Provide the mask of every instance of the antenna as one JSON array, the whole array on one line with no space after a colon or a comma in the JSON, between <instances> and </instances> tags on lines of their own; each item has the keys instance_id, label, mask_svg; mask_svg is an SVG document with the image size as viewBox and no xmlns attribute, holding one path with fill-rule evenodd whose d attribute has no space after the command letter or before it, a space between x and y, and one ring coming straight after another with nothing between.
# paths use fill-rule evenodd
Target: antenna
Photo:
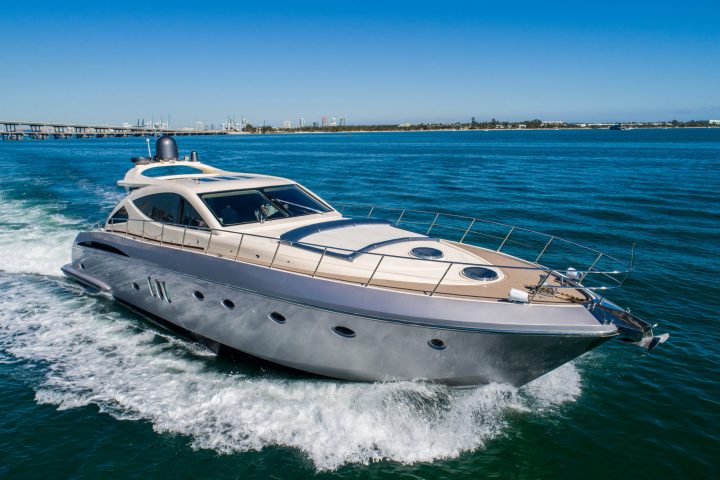
<instances>
[{"instance_id":1,"label":"antenna","mask_svg":"<svg viewBox=\"0 0 720 480\"><path fill-rule=\"evenodd\" d=\"M151 158L152 158L150 143L150 139L148 138L146 138L147 147L148 153L148 157Z\"/></svg>"}]
</instances>

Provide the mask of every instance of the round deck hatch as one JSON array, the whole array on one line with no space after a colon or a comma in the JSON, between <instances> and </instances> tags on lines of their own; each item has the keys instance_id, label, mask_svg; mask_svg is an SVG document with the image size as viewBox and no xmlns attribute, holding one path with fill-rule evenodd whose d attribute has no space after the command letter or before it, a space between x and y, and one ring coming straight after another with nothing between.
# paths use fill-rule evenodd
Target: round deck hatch
<instances>
[{"instance_id":1,"label":"round deck hatch","mask_svg":"<svg viewBox=\"0 0 720 480\"><path fill-rule=\"evenodd\" d=\"M467 267L462 270L462 275L470 279L481 281L490 281L498 279L498 274L496 271L489 268L477 266L472 267Z\"/></svg>"},{"instance_id":2,"label":"round deck hatch","mask_svg":"<svg viewBox=\"0 0 720 480\"><path fill-rule=\"evenodd\" d=\"M424 259L441 259L444 255L442 251L438 249L430 247L415 247L410 251L410 255L417 258Z\"/></svg>"}]
</instances>

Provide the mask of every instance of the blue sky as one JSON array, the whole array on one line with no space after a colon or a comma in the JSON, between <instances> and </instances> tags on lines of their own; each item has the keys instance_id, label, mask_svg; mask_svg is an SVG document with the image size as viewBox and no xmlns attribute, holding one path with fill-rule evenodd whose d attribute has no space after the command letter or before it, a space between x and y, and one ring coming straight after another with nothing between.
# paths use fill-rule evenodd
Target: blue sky
<instances>
[{"instance_id":1,"label":"blue sky","mask_svg":"<svg viewBox=\"0 0 720 480\"><path fill-rule=\"evenodd\" d=\"M468 121L472 116L481 119L594 121L720 118L720 2L450 2L344 2L131 2L45 2L41 1L0 3L0 118L16 119L116 123L170 115L174 126L191 125L196 121L222 123L229 115L244 116L255 124L279 124L284 120L318 121L321 115L346 117L349 123Z\"/></svg>"}]
</instances>

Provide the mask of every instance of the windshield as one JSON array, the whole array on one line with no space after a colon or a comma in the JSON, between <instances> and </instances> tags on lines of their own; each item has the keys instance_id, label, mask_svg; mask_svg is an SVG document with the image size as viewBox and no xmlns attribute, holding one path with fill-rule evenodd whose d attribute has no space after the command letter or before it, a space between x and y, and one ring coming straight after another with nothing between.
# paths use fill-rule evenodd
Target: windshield
<instances>
[{"instance_id":1,"label":"windshield","mask_svg":"<svg viewBox=\"0 0 720 480\"><path fill-rule=\"evenodd\" d=\"M200 196L215 216L222 226L227 226L292 217L329 212L331 209L296 185L286 185L254 189L207 193Z\"/></svg>"}]
</instances>

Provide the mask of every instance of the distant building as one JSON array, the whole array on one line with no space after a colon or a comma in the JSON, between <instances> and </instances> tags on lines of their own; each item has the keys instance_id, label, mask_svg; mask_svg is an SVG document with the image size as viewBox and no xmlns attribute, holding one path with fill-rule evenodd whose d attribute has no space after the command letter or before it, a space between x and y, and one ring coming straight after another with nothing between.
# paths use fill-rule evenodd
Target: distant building
<instances>
[{"instance_id":1,"label":"distant building","mask_svg":"<svg viewBox=\"0 0 720 480\"><path fill-rule=\"evenodd\" d=\"M303 128L305 125L304 118L300 117L299 120L299 128Z\"/></svg>"},{"instance_id":2,"label":"distant building","mask_svg":"<svg viewBox=\"0 0 720 480\"><path fill-rule=\"evenodd\" d=\"M195 130L198 131L202 131L204 130L204 126L203 122L199 121L197 122L195 122Z\"/></svg>"},{"instance_id":3,"label":"distant building","mask_svg":"<svg viewBox=\"0 0 720 480\"><path fill-rule=\"evenodd\" d=\"M720 120L709 120L709 124L714 125L720 125Z\"/></svg>"},{"instance_id":4,"label":"distant building","mask_svg":"<svg viewBox=\"0 0 720 480\"><path fill-rule=\"evenodd\" d=\"M562 121L555 120L553 121L542 121L542 124L545 125L561 125L565 123L566 122Z\"/></svg>"},{"instance_id":5,"label":"distant building","mask_svg":"<svg viewBox=\"0 0 720 480\"><path fill-rule=\"evenodd\" d=\"M291 129L292 127L292 122L289 120L285 120L287 121L283 121L283 128L286 129Z\"/></svg>"},{"instance_id":6,"label":"distant building","mask_svg":"<svg viewBox=\"0 0 720 480\"><path fill-rule=\"evenodd\" d=\"M319 126L318 122L313 122L312 125L315 129L316 128Z\"/></svg>"},{"instance_id":7,"label":"distant building","mask_svg":"<svg viewBox=\"0 0 720 480\"><path fill-rule=\"evenodd\" d=\"M327 117L326 115L323 115L321 120L322 122L322 126L323 128L326 127L328 122Z\"/></svg>"}]
</instances>

